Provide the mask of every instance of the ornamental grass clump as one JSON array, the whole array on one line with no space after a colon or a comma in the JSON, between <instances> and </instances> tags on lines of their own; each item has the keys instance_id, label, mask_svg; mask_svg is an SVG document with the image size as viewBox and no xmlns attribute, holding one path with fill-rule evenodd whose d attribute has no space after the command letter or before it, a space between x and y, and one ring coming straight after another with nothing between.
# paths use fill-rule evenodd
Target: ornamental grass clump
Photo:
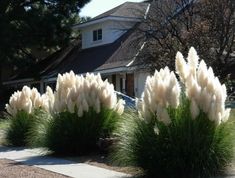
<instances>
[{"instance_id":1,"label":"ornamental grass clump","mask_svg":"<svg viewBox=\"0 0 235 178\"><path fill-rule=\"evenodd\" d=\"M24 86L22 90L23 91L17 91L13 93L9 100L9 104L6 104L6 109L9 115L8 117L9 121L9 126L6 130L6 131L5 135L7 144L14 146L25 146L27 143L27 134L30 129L34 123L35 120L38 114L42 112L48 112L49 110L49 102L48 95L46 94L40 95L36 88L30 89L29 87L25 86Z\"/></svg>"},{"instance_id":2,"label":"ornamental grass clump","mask_svg":"<svg viewBox=\"0 0 235 178\"><path fill-rule=\"evenodd\" d=\"M208 68L203 60L198 64L199 59L195 51L192 47L189 52L187 62L184 59L181 53L177 53L176 58L176 70L183 85L181 88L175 74L167 68L155 72L153 76L147 78L144 92L141 99L138 103L139 113L128 113L125 120L119 123L120 127L116 131L116 135L119 141L115 147L115 151L112 157L115 162L119 164L138 166L142 168L147 176L152 177L193 177L208 177L216 175L222 172L231 161L233 157L234 145L234 121L229 118L230 109L225 109L224 104L226 97L226 89L225 85L221 85L218 79L214 76L212 68Z\"/></svg>"},{"instance_id":3,"label":"ornamental grass clump","mask_svg":"<svg viewBox=\"0 0 235 178\"><path fill-rule=\"evenodd\" d=\"M143 103L142 101L140 104L139 111L140 115L148 121L151 121L152 118L157 118L159 122L160 121L164 123L165 125L169 125L171 122L171 120L167 111L167 108L171 107L176 109L179 104L180 93L181 91L180 86L176 78L175 74L168 69L168 67L164 67L166 68L159 70L161 71L155 71L154 75L152 77L148 76L146 80L146 84L144 92L142 96Z\"/></svg>"},{"instance_id":4,"label":"ornamental grass clump","mask_svg":"<svg viewBox=\"0 0 235 178\"><path fill-rule=\"evenodd\" d=\"M54 94L52 114L53 119L49 120L48 126L44 127L46 129L43 140L44 140L44 145L57 154L75 154L79 155L86 154L97 149L97 142L99 138L104 137L102 138L110 137L111 133L116 126L117 121L124 110L124 100L118 100L113 87L107 80L103 81L100 75L88 74L85 76L80 76L76 75L71 71L70 73L60 74L58 76L56 87Z\"/></svg>"},{"instance_id":5,"label":"ornamental grass clump","mask_svg":"<svg viewBox=\"0 0 235 178\"><path fill-rule=\"evenodd\" d=\"M225 109L225 101L227 96L226 87L224 83L222 86L218 78L214 76L213 70L211 67L207 68L206 63L202 59L198 65L198 57L196 52L194 48L191 48L189 52L188 59L188 63L186 63L181 53L178 52L176 56L176 71L180 77L181 81L182 81L186 88L186 95L190 102L190 111L194 120L200 114L200 110L204 112L210 120L215 122L218 126L222 122L226 122L229 117L231 108Z\"/></svg>"}]
</instances>

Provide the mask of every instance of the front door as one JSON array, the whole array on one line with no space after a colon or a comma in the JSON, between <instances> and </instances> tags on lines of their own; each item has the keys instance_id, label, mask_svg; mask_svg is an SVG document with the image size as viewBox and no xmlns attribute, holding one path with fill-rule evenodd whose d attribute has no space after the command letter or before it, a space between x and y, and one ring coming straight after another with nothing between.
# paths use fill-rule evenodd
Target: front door
<instances>
[{"instance_id":1,"label":"front door","mask_svg":"<svg viewBox=\"0 0 235 178\"><path fill-rule=\"evenodd\" d=\"M126 77L126 91L128 96L134 97L134 74L133 73L131 74L127 74Z\"/></svg>"}]
</instances>

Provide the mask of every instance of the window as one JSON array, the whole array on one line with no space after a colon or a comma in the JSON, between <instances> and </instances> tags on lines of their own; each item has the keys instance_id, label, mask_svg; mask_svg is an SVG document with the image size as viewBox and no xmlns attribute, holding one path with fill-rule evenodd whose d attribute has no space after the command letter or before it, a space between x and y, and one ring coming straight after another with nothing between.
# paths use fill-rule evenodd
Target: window
<instances>
[{"instance_id":1,"label":"window","mask_svg":"<svg viewBox=\"0 0 235 178\"><path fill-rule=\"evenodd\" d=\"M103 40L102 39L102 29L97 29L99 30L94 30L93 33L93 41Z\"/></svg>"}]
</instances>

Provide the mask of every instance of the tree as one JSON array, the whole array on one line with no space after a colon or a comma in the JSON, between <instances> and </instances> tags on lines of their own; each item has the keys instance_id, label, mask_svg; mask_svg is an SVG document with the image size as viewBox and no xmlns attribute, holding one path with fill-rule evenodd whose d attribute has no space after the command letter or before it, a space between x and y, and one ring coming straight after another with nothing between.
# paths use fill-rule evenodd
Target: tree
<instances>
[{"instance_id":1,"label":"tree","mask_svg":"<svg viewBox=\"0 0 235 178\"><path fill-rule=\"evenodd\" d=\"M19 67L34 63L54 51L68 44L71 39L72 30L70 26L78 20L78 13L85 3L89 2L91 0L72 0L68 1L54 0L19 0L15 1L9 0L0 0L0 37L1 41L0 46L0 63L13 63Z\"/></svg>"},{"instance_id":2,"label":"tree","mask_svg":"<svg viewBox=\"0 0 235 178\"><path fill-rule=\"evenodd\" d=\"M139 29L147 42L146 45L146 49L144 55L149 57L143 63L151 63L154 68L159 68L167 65L174 70L174 59L177 51L183 51L186 53L191 46L195 47L199 53L201 58L205 59L208 64L213 66L217 75L221 75L225 73L228 66L235 62L231 54L235 52L235 0L155 0L157 1L152 1L148 15Z\"/></svg>"}]
</instances>

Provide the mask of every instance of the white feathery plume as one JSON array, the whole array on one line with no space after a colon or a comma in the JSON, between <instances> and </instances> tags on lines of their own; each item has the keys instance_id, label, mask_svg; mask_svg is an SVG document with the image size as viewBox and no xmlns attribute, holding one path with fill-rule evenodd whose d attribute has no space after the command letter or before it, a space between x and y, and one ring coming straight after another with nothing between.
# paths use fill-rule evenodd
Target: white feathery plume
<instances>
[{"instance_id":1,"label":"white feathery plume","mask_svg":"<svg viewBox=\"0 0 235 178\"><path fill-rule=\"evenodd\" d=\"M179 86L178 80L176 79L175 74L168 69L168 67L163 68L159 71L156 70L153 76L148 76L146 80L145 88L143 93L141 102L138 101L138 105L141 105L139 113L146 121L150 121L151 119L151 115L157 115L157 119L167 125L170 124L171 121L167 112L166 108L170 106L175 108L178 107L179 103L179 99L181 90Z\"/></svg>"},{"instance_id":2,"label":"white feathery plume","mask_svg":"<svg viewBox=\"0 0 235 178\"><path fill-rule=\"evenodd\" d=\"M14 116L20 111L24 111L30 114L31 113L36 109L39 108L43 109L46 111L48 111L48 105L46 96L40 94L36 88L30 89L29 87L25 86L24 86L21 91L14 92L10 98L9 100L9 104L6 104L6 109L9 114L13 116Z\"/></svg>"},{"instance_id":3,"label":"white feathery plume","mask_svg":"<svg viewBox=\"0 0 235 178\"><path fill-rule=\"evenodd\" d=\"M195 118L199 115L200 111L197 105L197 104L194 99L192 101L191 99L190 109L192 116L193 119L197 119Z\"/></svg>"},{"instance_id":4,"label":"white feathery plume","mask_svg":"<svg viewBox=\"0 0 235 178\"><path fill-rule=\"evenodd\" d=\"M125 101L121 99L117 102L116 107L116 109L117 113L121 115L124 111L124 109Z\"/></svg>"},{"instance_id":5,"label":"white feathery plume","mask_svg":"<svg viewBox=\"0 0 235 178\"><path fill-rule=\"evenodd\" d=\"M122 107L120 106L124 103L120 102L117 106L118 101L114 90L114 86L107 81L103 81L100 74L95 75L92 73L87 73L85 77L76 75L71 71L70 73L66 73L62 75L60 73L58 76L55 93L54 110L55 113L66 111L66 107L69 112L74 112L76 106L78 117L82 117L84 112L88 112L91 107L98 113L100 112L101 108L105 107L109 109L117 110L116 106L121 115Z\"/></svg>"},{"instance_id":6,"label":"white feathery plume","mask_svg":"<svg viewBox=\"0 0 235 178\"><path fill-rule=\"evenodd\" d=\"M192 46L189 51L187 61L188 61L188 65L190 69L190 73L194 76L195 79L196 76L196 71L198 66L198 62L199 58L196 51Z\"/></svg>"},{"instance_id":7,"label":"white feathery plume","mask_svg":"<svg viewBox=\"0 0 235 178\"><path fill-rule=\"evenodd\" d=\"M161 113L160 116L161 121L166 125L169 125L171 122L171 120L167 111L166 108L164 108Z\"/></svg>"},{"instance_id":8,"label":"white feathery plume","mask_svg":"<svg viewBox=\"0 0 235 178\"><path fill-rule=\"evenodd\" d=\"M176 60L176 70L186 88L186 95L191 101L191 114L194 119L198 114L197 107L205 113L207 114L209 119L219 125L221 122L226 122L228 119L230 111L229 109L225 109L225 101L227 96L226 87L224 84L222 85L217 77L215 77L212 67L207 68L206 64L202 59L200 62L198 67L198 60L199 58L194 48L190 48L188 56L188 61L185 65L183 57L181 53L177 53ZM182 70L182 64L186 66L188 65L190 69L190 72L187 77L183 77Z\"/></svg>"},{"instance_id":9,"label":"white feathery plume","mask_svg":"<svg viewBox=\"0 0 235 178\"><path fill-rule=\"evenodd\" d=\"M189 72L189 69L187 64L183 57L182 53L178 52L177 51L175 64L176 68L176 71L177 73L180 77L182 81L185 81L188 76Z\"/></svg>"}]
</instances>

